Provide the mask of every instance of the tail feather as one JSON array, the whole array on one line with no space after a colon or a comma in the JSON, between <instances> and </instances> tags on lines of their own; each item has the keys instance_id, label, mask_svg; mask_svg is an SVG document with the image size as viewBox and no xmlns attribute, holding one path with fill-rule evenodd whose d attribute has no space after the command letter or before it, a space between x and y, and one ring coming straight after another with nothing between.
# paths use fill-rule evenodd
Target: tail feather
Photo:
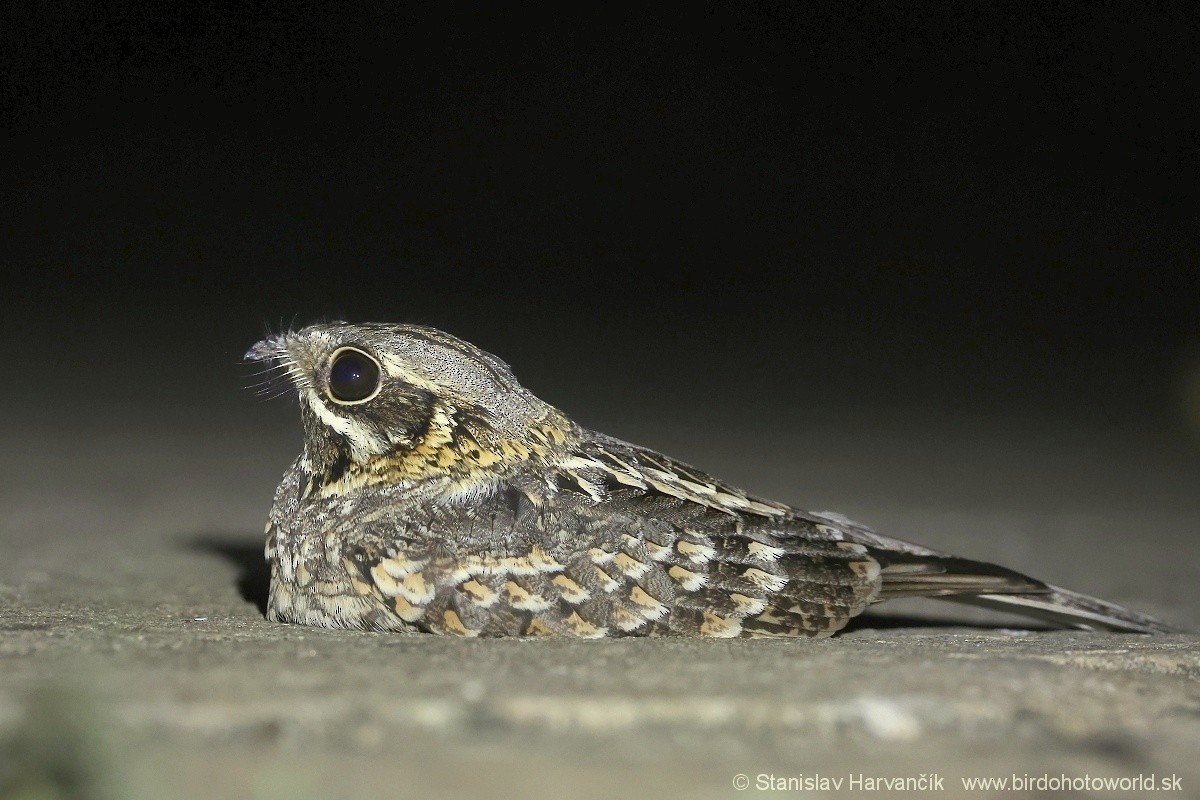
<instances>
[{"instance_id":1,"label":"tail feather","mask_svg":"<svg viewBox=\"0 0 1200 800\"><path fill-rule=\"evenodd\" d=\"M1054 586L1047 586L1048 592L1035 593L959 595L943 599L1010 612L1082 629L1151 634L1178 633L1183 630L1150 617L1102 600Z\"/></svg>"},{"instance_id":2,"label":"tail feather","mask_svg":"<svg viewBox=\"0 0 1200 800\"><path fill-rule=\"evenodd\" d=\"M842 515L828 512L806 512L806 518L816 523L835 525L850 540L862 544L881 565L881 588L875 602L902 597L931 597L1021 614L1060 625L1092 630L1140 633L1172 633L1184 631L1153 618L1105 601L1048 584L1018 572L990 563L948 556L915 544L883 535Z\"/></svg>"},{"instance_id":3,"label":"tail feather","mask_svg":"<svg viewBox=\"0 0 1200 800\"><path fill-rule=\"evenodd\" d=\"M905 597L932 597L1020 614L1054 623L1083 629L1141 633L1171 633L1179 630L1152 618L1102 600L1047 584L1012 570L989 563L947 556L875 550L871 552L883 565L881 590L876 601Z\"/></svg>"},{"instance_id":4,"label":"tail feather","mask_svg":"<svg viewBox=\"0 0 1200 800\"><path fill-rule=\"evenodd\" d=\"M937 597L966 594L1002 593L1040 593L1050 588L1045 584L1015 571L989 563L950 556L888 551L868 548L869 552L882 564L880 601L902 597Z\"/></svg>"}]
</instances>

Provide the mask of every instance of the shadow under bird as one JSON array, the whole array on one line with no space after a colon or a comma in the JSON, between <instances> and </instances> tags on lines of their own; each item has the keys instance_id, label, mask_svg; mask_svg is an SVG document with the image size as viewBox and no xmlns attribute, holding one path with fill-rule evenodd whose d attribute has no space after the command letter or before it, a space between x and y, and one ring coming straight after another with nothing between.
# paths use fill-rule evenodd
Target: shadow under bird
<instances>
[{"instance_id":1,"label":"shadow under bird","mask_svg":"<svg viewBox=\"0 0 1200 800\"><path fill-rule=\"evenodd\" d=\"M336 323L271 336L246 354L288 380L299 394L305 450L287 471L276 493L267 528L266 556L272 568L268 612L270 620L336 628L492 636L555 635L578 637L669 635L718 637L831 635L873 603L904 597L937 597L996 607L1080 628L1150 633L1172 630L1150 617L1051 585L996 565L948 555L877 533L838 514L802 511L749 494L660 453L583 428L520 385L506 363L468 343L435 329L407 325Z\"/></svg>"}]
</instances>

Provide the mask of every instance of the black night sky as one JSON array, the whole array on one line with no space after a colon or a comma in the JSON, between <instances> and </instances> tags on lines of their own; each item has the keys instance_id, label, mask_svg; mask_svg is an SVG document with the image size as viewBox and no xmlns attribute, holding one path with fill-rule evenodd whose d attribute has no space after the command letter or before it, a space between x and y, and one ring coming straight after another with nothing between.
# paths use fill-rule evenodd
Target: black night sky
<instances>
[{"instance_id":1,"label":"black night sky","mask_svg":"<svg viewBox=\"0 0 1200 800\"><path fill-rule=\"evenodd\" d=\"M180 429L295 420L247 394L239 355L269 326L331 318L412 321L442 327L501 355L536 392L598 427L719 429L737 419L803 427L836 411L857 420L918 419L932 430L952 418L1033 420L1189 440L1189 380L1200 384L1200 284L1197 212L1200 207L1200 38L1188 4L1092 6L1051 2L1004 13L906 3L744 4L659 14L443 11L390 4L296 4L234 13L200 1L166 6L122 2L33 4L5 13L3 209L5 400L35 427L164 424Z\"/></svg>"}]
</instances>

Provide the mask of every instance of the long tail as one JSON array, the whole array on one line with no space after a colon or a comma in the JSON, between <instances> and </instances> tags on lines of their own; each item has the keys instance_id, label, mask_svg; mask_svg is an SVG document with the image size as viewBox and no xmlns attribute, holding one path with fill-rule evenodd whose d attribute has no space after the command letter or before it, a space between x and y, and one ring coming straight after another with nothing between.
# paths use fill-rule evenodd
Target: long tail
<instances>
[{"instance_id":1,"label":"long tail","mask_svg":"<svg viewBox=\"0 0 1200 800\"><path fill-rule=\"evenodd\" d=\"M933 554L875 550L871 553L883 564L880 600L902 597L924 596L1002 610L1044 620L1056 624L1084 629L1140 633L1172 633L1180 630L1153 618L1099 599L1047 584L1014 571L989 563Z\"/></svg>"},{"instance_id":2,"label":"long tail","mask_svg":"<svg viewBox=\"0 0 1200 800\"><path fill-rule=\"evenodd\" d=\"M1054 623L1083 629L1152 634L1161 633L1180 633L1182 629L1164 623L1156 619L1099 599L1047 584L1046 591L1038 593L992 594L967 595L944 598L974 605L1017 613Z\"/></svg>"},{"instance_id":3,"label":"long tail","mask_svg":"<svg viewBox=\"0 0 1200 800\"><path fill-rule=\"evenodd\" d=\"M902 597L931 597L1021 614L1059 625L1084 629L1153 634L1187 632L1182 629L1105 601L1048 584L1015 571L990 563L948 556L915 544L883 535L842 515L828 512L806 512L808 518L815 522L836 525L850 539L864 545L881 566L882 587L876 602Z\"/></svg>"}]
</instances>

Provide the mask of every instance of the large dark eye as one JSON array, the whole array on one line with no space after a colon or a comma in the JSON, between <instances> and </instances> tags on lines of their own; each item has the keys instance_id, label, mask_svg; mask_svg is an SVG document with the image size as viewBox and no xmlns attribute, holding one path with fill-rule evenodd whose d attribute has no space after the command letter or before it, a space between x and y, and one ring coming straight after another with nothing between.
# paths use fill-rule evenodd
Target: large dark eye
<instances>
[{"instance_id":1,"label":"large dark eye","mask_svg":"<svg viewBox=\"0 0 1200 800\"><path fill-rule=\"evenodd\" d=\"M333 399L342 402L353 402L366 400L376 393L380 384L380 369L378 363L364 352L346 347L334 355L329 371L328 386Z\"/></svg>"}]
</instances>

